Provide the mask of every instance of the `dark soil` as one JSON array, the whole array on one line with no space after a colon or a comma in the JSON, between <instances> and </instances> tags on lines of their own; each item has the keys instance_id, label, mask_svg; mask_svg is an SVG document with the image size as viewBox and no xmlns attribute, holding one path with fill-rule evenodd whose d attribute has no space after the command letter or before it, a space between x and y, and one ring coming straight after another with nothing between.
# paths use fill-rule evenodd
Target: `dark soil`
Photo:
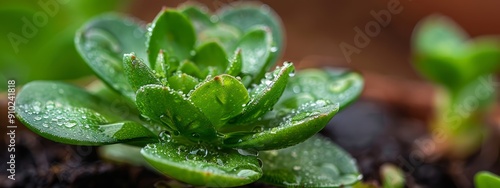
<instances>
[{"instance_id":1,"label":"dark soil","mask_svg":"<svg viewBox=\"0 0 500 188\"><path fill-rule=\"evenodd\" d=\"M415 140L427 135L426 125L418 120L398 117L396 113L392 111L388 107L378 103L361 100L347 108L333 118L329 126L324 129L322 133L329 136L332 140L350 153L358 162L358 166L366 182L380 182L379 168L384 164L391 163L402 168L405 172L405 177L408 187L456 187L450 176L446 173L447 169L447 165L441 162L428 164L424 164L420 159L413 159L411 154L415 149L412 147Z\"/></svg>"}]
</instances>

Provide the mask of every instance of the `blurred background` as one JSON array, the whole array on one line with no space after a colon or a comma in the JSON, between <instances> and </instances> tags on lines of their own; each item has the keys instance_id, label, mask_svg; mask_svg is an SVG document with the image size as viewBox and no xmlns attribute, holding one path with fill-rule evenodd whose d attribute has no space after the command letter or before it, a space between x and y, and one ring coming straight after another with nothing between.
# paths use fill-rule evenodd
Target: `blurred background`
<instances>
[{"instance_id":1,"label":"blurred background","mask_svg":"<svg viewBox=\"0 0 500 188\"><path fill-rule=\"evenodd\" d=\"M324 65L341 65L407 79L420 79L410 65L410 37L416 23L425 16L435 13L440 13L451 17L472 36L495 34L500 34L500 25L498 21L500 2L492 0L472 1L417 1L407 0L341 1L319 0L312 1L300 0L291 1L283 0L263 0L262 2L274 9L282 19L286 30L286 48L282 60L292 61L300 66L309 66L311 61ZM0 2L0 20L2 24L0 31L0 55L1 79L14 78L20 83L38 79L74 79L91 73L76 53L73 43L74 34L84 21L102 12L115 11L134 16L149 23L163 6L174 7L184 2L180 0L166 0L122 1L114 0L104 1L90 0L86 1L76 0L65 1L47 0L34 1L28 0L14 1L8 0ZM383 26L364 48L359 48L361 52L350 55L350 63L346 59L339 46L343 42L354 46L355 26L363 30L368 23L376 20L370 12L387 11L390 6L397 7L399 13L392 14L387 26ZM236 0L202 0L198 1L213 10ZM3 80L1 87L6 88ZM34 32L31 27L25 25L33 26Z\"/></svg>"}]
</instances>

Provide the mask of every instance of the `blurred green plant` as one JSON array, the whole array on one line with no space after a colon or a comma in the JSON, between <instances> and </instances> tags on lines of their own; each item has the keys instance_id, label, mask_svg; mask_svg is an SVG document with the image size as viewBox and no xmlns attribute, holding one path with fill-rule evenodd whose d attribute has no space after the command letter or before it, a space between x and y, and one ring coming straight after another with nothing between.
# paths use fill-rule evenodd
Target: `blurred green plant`
<instances>
[{"instance_id":1,"label":"blurred green plant","mask_svg":"<svg viewBox=\"0 0 500 188\"><path fill-rule=\"evenodd\" d=\"M484 121L494 101L495 93L493 73L500 68L500 38L492 36L482 36L471 40L460 27L448 18L440 15L433 15L421 21L414 32L413 42L414 65L425 77L439 85L443 88L436 102L438 107L433 124L434 125L436 149L456 157L463 157L478 149L485 131Z\"/></svg>"},{"instance_id":2,"label":"blurred green plant","mask_svg":"<svg viewBox=\"0 0 500 188\"><path fill-rule=\"evenodd\" d=\"M46 79L74 79L91 73L90 69L84 64L81 58L76 51L73 42L75 32L82 24L90 18L98 14L109 11L122 9L126 7L129 1L110 0L112 1L82 0L61 1L55 0L41 0L37 1L25 0L18 1L0 1L0 21L3 25L0 28L0 36L3 36L0 45L0 81L5 79L16 79L16 83L23 84L33 80ZM4 91L6 87L3 80L0 91Z\"/></svg>"},{"instance_id":3,"label":"blurred green plant","mask_svg":"<svg viewBox=\"0 0 500 188\"><path fill-rule=\"evenodd\" d=\"M474 183L476 188L483 188L500 187L500 177L490 172L484 171L483 171L476 173L476 174L474 178Z\"/></svg>"},{"instance_id":4,"label":"blurred green plant","mask_svg":"<svg viewBox=\"0 0 500 188\"><path fill-rule=\"evenodd\" d=\"M385 188L401 188L405 187L405 178L403 170L397 166L389 163L385 164L383 164L380 169L380 173L382 178L382 187Z\"/></svg>"},{"instance_id":5,"label":"blurred green plant","mask_svg":"<svg viewBox=\"0 0 500 188\"><path fill-rule=\"evenodd\" d=\"M271 71L283 45L283 36L279 19L272 10L259 4L233 3L211 15L205 8L195 5L185 5L175 9L163 9L146 29L131 18L112 14L100 16L86 23L78 32L75 39L76 46L85 61L109 88L97 84L86 90L60 82L46 81L36 81L25 85L17 97L16 110L19 120L36 133L49 139L67 144L90 145L103 145L121 143L136 146L110 145L102 149L103 155L109 158L153 167L163 174L191 184L219 187L238 186L259 180L281 186L336 187L350 185L361 179L354 160L343 150L326 139L315 134L323 128L336 113L358 97L363 89L363 79L359 74L345 70L306 70L295 73L293 64L287 62Z\"/></svg>"}]
</instances>

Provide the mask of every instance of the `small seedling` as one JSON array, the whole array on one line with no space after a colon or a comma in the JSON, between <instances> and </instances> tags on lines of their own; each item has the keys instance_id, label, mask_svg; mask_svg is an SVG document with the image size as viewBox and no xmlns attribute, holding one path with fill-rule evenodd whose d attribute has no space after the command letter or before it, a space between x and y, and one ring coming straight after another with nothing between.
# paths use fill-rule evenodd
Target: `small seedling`
<instances>
[{"instance_id":1,"label":"small seedling","mask_svg":"<svg viewBox=\"0 0 500 188\"><path fill-rule=\"evenodd\" d=\"M434 15L420 22L416 30L413 39L414 63L417 69L426 77L442 87L441 94L436 100L438 108L433 123L435 133L434 138L435 143L432 147L451 156L462 158L467 156L473 152L479 147L485 131L484 121L494 101L495 95L495 83L492 74L500 68L500 39L496 37L479 37L471 40L460 27L446 17Z\"/></svg>"},{"instance_id":2,"label":"small seedling","mask_svg":"<svg viewBox=\"0 0 500 188\"><path fill-rule=\"evenodd\" d=\"M283 47L283 36L279 19L269 7L251 4L231 4L212 15L200 6L184 5L177 9L163 9L153 21L145 27L133 19L117 15L105 15L92 20L82 27L76 36L76 46L82 57L96 74L111 90L104 87L91 87L87 90L63 83L50 81L35 81L24 86L16 101L18 118L31 130L49 139L63 143L79 145L104 145L122 143L135 146L114 145L104 150L106 156L115 156L117 160L151 166L167 176L195 185L222 187L243 185L259 180L277 185L298 186L326 186L330 187L350 185L361 179L354 160L343 150L327 140L315 134L323 128L335 114L358 97L364 84L360 74L343 70L318 70L314 69L295 72L293 64L287 62L271 71Z\"/></svg>"}]
</instances>

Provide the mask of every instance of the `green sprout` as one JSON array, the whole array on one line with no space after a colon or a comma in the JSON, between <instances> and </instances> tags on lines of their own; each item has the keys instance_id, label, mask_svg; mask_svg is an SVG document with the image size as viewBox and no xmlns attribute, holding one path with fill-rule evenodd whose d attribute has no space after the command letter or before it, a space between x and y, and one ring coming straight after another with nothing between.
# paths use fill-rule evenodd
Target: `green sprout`
<instances>
[{"instance_id":1,"label":"green sprout","mask_svg":"<svg viewBox=\"0 0 500 188\"><path fill-rule=\"evenodd\" d=\"M149 166L168 176L190 184L219 187L241 186L258 180L272 184L284 186L335 187L354 184L361 178L354 161L346 152L326 139L316 134L326 125L335 114L357 98L363 89L363 80L359 74L342 69L306 70L295 72L293 64L286 62L270 71L283 49L283 33L279 19L269 7L257 4L233 3L213 14L199 5L184 5L176 9L163 9L152 22L145 27L134 19L119 15L104 15L91 20L80 29L75 38L78 51L89 66L108 87L98 83L84 89L64 83L52 81L37 81L26 84L18 95L16 103L18 118L30 129L43 137L66 144L105 146L102 153L112 159Z\"/></svg>"},{"instance_id":2,"label":"green sprout","mask_svg":"<svg viewBox=\"0 0 500 188\"><path fill-rule=\"evenodd\" d=\"M481 171L477 173L476 173L474 177L474 183L475 187L479 188L498 187L500 186L500 177L497 175L487 171Z\"/></svg>"},{"instance_id":3,"label":"green sprout","mask_svg":"<svg viewBox=\"0 0 500 188\"><path fill-rule=\"evenodd\" d=\"M483 123L495 101L495 84L493 75L500 67L500 38L492 36L483 36L472 39L456 24L445 16L433 15L420 22L414 33L413 39L414 65L425 77L443 87L437 102L437 109L433 122L436 148L447 155L462 158L468 156L479 147L486 129Z\"/></svg>"}]
</instances>

